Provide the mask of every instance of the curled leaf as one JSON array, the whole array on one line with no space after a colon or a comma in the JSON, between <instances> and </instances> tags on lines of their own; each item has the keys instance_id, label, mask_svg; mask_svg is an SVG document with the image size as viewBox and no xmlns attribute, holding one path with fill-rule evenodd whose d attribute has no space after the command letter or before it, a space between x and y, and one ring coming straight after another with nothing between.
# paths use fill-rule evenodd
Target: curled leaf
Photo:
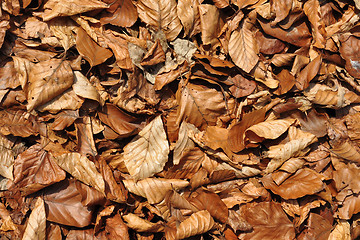
<instances>
[{"instance_id":1,"label":"curled leaf","mask_svg":"<svg viewBox=\"0 0 360 240\"><path fill-rule=\"evenodd\" d=\"M198 212L194 213L188 218L182 222L180 224L177 229L176 235L176 239L182 239L190 237L195 235L204 233L210 230L214 225L214 221L210 214L207 210L203 210Z\"/></svg>"}]
</instances>

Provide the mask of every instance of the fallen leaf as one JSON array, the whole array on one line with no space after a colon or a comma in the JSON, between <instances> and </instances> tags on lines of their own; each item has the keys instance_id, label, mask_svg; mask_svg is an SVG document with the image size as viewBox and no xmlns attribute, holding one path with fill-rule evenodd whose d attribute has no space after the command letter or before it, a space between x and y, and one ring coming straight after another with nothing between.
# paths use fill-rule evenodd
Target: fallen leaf
<instances>
[{"instance_id":1,"label":"fallen leaf","mask_svg":"<svg viewBox=\"0 0 360 240\"><path fill-rule=\"evenodd\" d=\"M72 176L86 184L90 185L100 192L104 194L105 192L105 185L104 180L101 174L97 170L94 163L84 156L79 153L73 152L71 153L66 153L59 156L55 157L55 159L58 165L67 172L71 174Z\"/></svg>"},{"instance_id":2,"label":"fallen leaf","mask_svg":"<svg viewBox=\"0 0 360 240\"><path fill-rule=\"evenodd\" d=\"M69 62L59 59L52 59L52 60L41 62L34 65L31 69L29 76L29 84L27 90L27 97L28 101L27 110L30 111L39 106L51 100L59 95L69 88L70 88L73 83L73 75L71 67Z\"/></svg>"},{"instance_id":3,"label":"fallen leaf","mask_svg":"<svg viewBox=\"0 0 360 240\"><path fill-rule=\"evenodd\" d=\"M189 123L194 124L199 130L203 130L207 126L215 125L217 116L218 117L226 112L225 104L223 100L223 95L214 89L206 87L202 85L197 85L188 83L183 89L179 89L177 93L177 99L179 103L179 108L177 114L177 118L176 123L180 126L180 122L184 120Z\"/></svg>"},{"instance_id":4,"label":"fallen leaf","mask_svg":"<svg viewBox=\"0 0 360 240\"><path fill-rule=\"evenodd\" d=\"M184 180L174 179L147 178L136 182L135 180L123 180L125 187L131 192L142 197L147 198L150 204L155 204L161 202L165 197L168 192L172 190L179 190L188 186L189 182Z\"/></svg>"},{"instance_id":5,"label":"fallen leaf","mask_svg":"<svg viewBox=\"0 0 360 240\"><path fill-rule=\"evenodd\" d=\"M323 190L324 185L319 174L312 170L307 168L299 170L293 175L286 180L280 185L278 186L274 183L272 179L271 174L267 175L262 178L262 182L265 188L269 189L276 194L280 195L283 199L294 199L313 194Z\"/></svg>"},{"instance_id":6,"label":"fallen leaf","mask_svg":"<svg viewBox=\"0 0 360 240\"><path fill-rule=\"evenodd\" d=\"M204 233L208 231L213 227L215 223L211 216L209 212L205 210L204 210L194 213L188 218L182 222L180 224L177 228L176 235L176 239L182 239L190 237L195 235Z\"/></svg>"},{"instance_id":7,"label":"fallen leaf","mask_svg":"<svg viewBox=\"0 0 360 240\"><path fill-rule=\"evenodd\" d=\"M105 62L105 61L113 55L111 51L98 45L80 26L77 30L76 45L77 49L82 57L84 57L89 63L91 67L98 65Z\"/></svg>"},{"instance_id":8,"label":"fallen leaf","mask_svg":"<svg viewBox=\"0 0 360 240\"><path fill-rule=\"evenodd\" d=\"M109 24L121 27L131 27L136 21L138 17L138 15L136 7L130 0L117 0L114 2L111 0L107 0L102 2L109 3L110 7L106 9L106 12L101 13L101 17L100 20L102 24Z\"/></svg>"},{"instance_id":9,"label":"fallen leaf","mask_svg":"<svg viewBox=\"0 0 360 240\"><path fill-rule=\"evenodd\" d=\"M198 7L200 18L201 33L201 38L204 45L210 45L214 46L218 44L218 39L217 41L218 34L219 34L223 24L222 20L220 17L220 13L219 9L215 6L208 4L199 4Z\"/></svg>"},{"instance_id":10,"label":"fallen leaf","mask_svg":"<svg viewBox=\"0 0 360 240\"><path fill-rule=\"evenodd\" d=\"M134 138L131 142L124 147L124 152L122 155L125 164L131 176L132 176L136 179L144 179L152 176L162 170L168 160L168 155L170 151L168 142L161 118L161 116L158 116L138 133L138 136Z\"/></svg>"},{"instance_id":11,"label":"fallen leaf","mask_svg":"<svg viewBox=\"0 0 360 240\"><path fill-rule=\"evenodd\" d=\"M45 240L46 238L46 215L45 211L44 200L40 197L36 200L35 206L30 215L23 235L22 240Z\"/></svg>"},{"instance_id":12,"label":"fallen leaf","mask_svg":"<svg viewBox=\"0 0 360 240\"><path fill-rule=\"evenodd\" d=\"M177 6L177 13L179 18L181 22L184 27L184 30L187 36L193 36L200 32L200 17L198 8L199 4L199 0L179 0Z\"/></svg>"},{"instance_id":13,"label":"fallen leaf","mask_svg":"<svg viewBox=\"0 0 360 240\"><path fill-rule=\"evenodd\" d=\"M141 1L137 2L137 6L139 18L146 23L154 27L156 31L162 30L165 34L167 39L170 41L176 40L175 39L182 29L181 23L177 15L176 2L173 0L159 1L159 0L151 2L141 0Z\"/></svg>"},{"instance_id":14,"label":"fallen leaf","mask_svg":"<svg viewBox=\"0 0 360 240\"><path fill-rule=\"evenodd\" d=\"M233 31L230 37L229 44L229 53L233 61L237 66L243 70L248 73L254 68L257 63L259 59L258 55L259 51L253 32L251 32L250 27L251 23L247 21L244 21L243 25L238 28L237 30Z\"/></svg>"},{"instance_id":15,"label":"fallen leaf","mask_svg":"<svg viewBox=\"0 0 360 240\"><path fill-rule=\"evenodd\" d=\"M132 229L139 232L159 232L163 231L164 227L162 224L158 223L154 223L140 217L134 214L130 213L129 214L122 216L127 226Z\"/></svg>"},{"instance_id":16,"label":"fallen leaf","mask_svg":"<svg viewBox=\"0 0 360 240\"><path fill-rule=\"evenodd\" d=\"M2 120L0 123L0 133L4 135L9 135L11 134L15 136L27 137L33 135L38 135L39 133L39 126L34 116L28 114L26 111L22 110L10 109L6 109L8 110L4 110L0 111L0 117Z\"/></svg>"},{"instance_id":17,"label":"fallen leaf","mask_svg":"<svg viewBox=\"0 0 360 240\"><path fill-rule=\"evenodd\" d=\"M87 12L98 9L103 9L109 7L104 3L100 1L94 0L86 0L82 2L81 6L77 4L76 0L67 0L63 1L57 0L50 0L45 3L44 8L44 12L37 13L36 15L42 17L43 21L48 21L54 18L64 16L72 16L81 13Z\"/></svg>"},{"instance_id":18,"label":"fallen leaf","mask_svg":"<svg viewBox=\"0 0 360 240\"><path fill-rule=\"evenodd\" d=\"M34 145L25 151L17 156L14 163L14 184L21 189L23 195L28 195L57 182L59 182L66 178L66 173L59 167L51 154L43 150L40 145Z\"/></svg>"}]
</instances>

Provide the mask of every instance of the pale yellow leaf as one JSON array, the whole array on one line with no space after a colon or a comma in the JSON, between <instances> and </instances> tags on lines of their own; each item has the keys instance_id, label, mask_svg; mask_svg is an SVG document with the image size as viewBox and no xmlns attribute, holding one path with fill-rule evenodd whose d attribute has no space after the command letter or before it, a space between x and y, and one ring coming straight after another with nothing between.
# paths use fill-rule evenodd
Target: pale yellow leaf
<instances>
[{"instance_id":1,"label":"pale yellow leaf","mask_svg":"<svg viewBox=\"0 0 360 240\"><path fill-rule=\"evenodd\" d=\"M165 34L168 41L173 41L182 30L182 26L180 21L177 15L177 4L175 0L157 0L151 1L145 0L141 0L137 2L137 6L139 17L142 21L154 27L156 31L162 30Z\"/></svg>"},{"instance_id":2,"label":"pale yellow leaf","mask_svg":"<svg viewBox=\"0 0 360 240\"><path fill-rule=\"evenodd\" d=\"M129 228L133 229L138 232L161 232L164 230L164 226L158 223L154 223L144 219L132 213L129 213L129 214L122 216L126 224Z\"/></svg>"},{"instance_id":3,"label":"pale yellow leaf","mask_svg":"<svg viewBox=\"0 0 360 240\"><path fill-rule=\"evenodd\" d=\"M131 176L132 176L136 179L142 179L150 177L159 172L162 171L168 159L169 150L169 146L166 135L160 115L152 121L143 129L139 132L137 136L128 144L124 147L124 151L122 154L122 158Z\"/></svg>"},{"instance_id":4,"label":"pale yellow leaf","mask_svg":"<svg viewBox=\"0 0 360 240\"><path fill-rule=\"evenodd\" d=\"M103 193L105 192L105 183L103 178L101 174L97 170L95 164L86 157L79 153L73 152L71 153L66 153L59 156L55 157L55 159L58 165L67 172L71 174L72 176L80 181L93 187L100 192Z\"/></svg>"},{"instance_id":5,"label":"pale yellow leaf","mask_svg":"<svg viewBox=\"0 0 360 240\"><path fill-rule=\"evenodd\" d=\"M46 218L45 207L43 199L40 197L36 200L35 206L30 215L23 235L22 240L45 240L46 238Z\"/></svg>"},{"instance_id":6,"label":"pale yellow leaf","mask_svg":"<svg viewBox=\"0 0 360 240\"><path fill-rule=\"evenodd\" d=\"M147 199L150 204L160 203L165 197L168 192L172 190L178 190L186 187L190 184L187 181L178 179L171 179L151 178L147 178L139 181L131 180L132 179L127 180L123 180L124 186L125 184L126 189L135 194L143 197Z\"/></svg>"},{"instance_id":7,"label":"pale yellow leaf","mask_svg":"<svg viewBox=\"0 0 360 240\"><path fill-rule=\"evenodd\" d=\"M258 142L263 140L264 139L275 139L279 137L288 130L288 128L296 122L296 119L281 119L277 120L269 121L262 122L252 126L246 130L245 134L249 139L250 141L254 142Z\"/></svg>"},{"instance_id":8,"label":"pale yellow leaf","mask_svg":"<svg viewBox=\"0 0 360 240\"><path fill-rule=\"evenodd\" d=\"M34 14L34 15L42 17L43 21L48 21L56 17L66 16L70 16L90 11L98 9L103 9L108 7L108 5L107 4L100 1L94 0L82 0L80 5L77 0L50 0L45 3L44 8L44 12Z\"/></svg>"},{"instance_id":9,"label":"pale yellow leaf","mask_svg":"<svg viewBox=\"0 0 360 240\"><path fill-rule=\"evenodd\" d=\"M85 98L94 100L100 103L101 101L100 95L96 88L92 85L86 77L79 71L74 71L74 83L72 87L75 93L79 96Z\"/></svg>"},{"instance_id":10,"label":"pale yellow leaf","mask_svg":"<svg viewBox=\"0 0 360 240\"><path fill-rule=\"evenodd\" d=\"M232 32L230 38L228 47L231 58L236 65L243 70L248 73L253 69L259 60L258 53L259 52L256 40L252 31L248 28L248 24L243 24L240 28Z\"/></svg>"},{"instance_id":11,"label":"pale yellow leaf","mask_svg":"<svg viewBox=\"0 0 360 240\"><path fill-rule=\"evenodd\" d=\"M209 212L207 210L203 210L198 212L194 213L188 218L182 222L180 224L177 229L176 235L176 239L183 239L196 235L200 234L205 233L210 230L211 230L215 223Z\"/></svg>"},{"instance_id":12,"label":"pale yellow leaf","mask_svg":"<svg viewBox=\"0 0 360 240\"><path fill-rule=\"evenodd\" d=\"M328 240L351 240L350 224L348 221L340 219L335 227L330 234Z\"/></svg>"},{"instance_id":13,"label":"pale yellow leaf","mask_svg":"<svg viewBox=\"0 0 360 240\"><path fill-rule=\"evenodd\" d=\"M71 67L69 62L59 59L53 59L41 62L32 67L29 76L29 82L27 90L27 99L28 101L27 110L30 111L39 106L51 100L59 95L69 88L70 88L73 83L73 75Z\"/></svg>"}]
</instances>

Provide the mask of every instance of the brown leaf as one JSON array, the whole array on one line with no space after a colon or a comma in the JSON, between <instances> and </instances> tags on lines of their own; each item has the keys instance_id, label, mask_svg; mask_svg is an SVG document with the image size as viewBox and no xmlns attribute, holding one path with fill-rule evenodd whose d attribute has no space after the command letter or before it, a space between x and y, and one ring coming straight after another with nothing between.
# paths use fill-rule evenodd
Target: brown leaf
<instances>
[{"instance_id":1,"label":"brown leaf","mask_svg":"<svg viewBox=\"0 0 360 240\"><path fill-rule=\"evenodd\" d=\"M77 140L78 142L78 149L79 153L85 156L88 154L92 156L96 156L97 155L97 151L94 140L90 117L86 116L84 116L81 120L77 120L75 124Z\"/></svg>"},{"instance_id":2,"label":"brown leaf","mask_svg":"<svg viewBox=\"0 0 360 240\"><path fill-rule=\"evenodd\" d=\"M40 12L35 15L40 16L41 16L44 21L48 21L54 18L64 16L71 16L82 13L98 9L103 9L109 7L104 3L100 1L94 0L84 0L80 6L76 0L64 0L66 1L58 0L50 0L45 3L44 8L44 12Z\"/></svg>"},{"instance_id":3,"label":"brown leaf","mask_svg":"<svg viewBox=\"0 0 360 240\"><path fill-rule=\"evenodd\" d=\"M244 216L246 221L253 226L253 231L249 233L244 234L244 239L260 240L261 239L295 239L295 230L293 225L285 213L282 209L280 203L268 202L262 202L260 203L254 203L245 205L244 212Z\"/></svg>"},{"instance_id":4,"label":"brown leaf","mask_svg":"<svg viewBox=\"0 0 360 240\"><path fill-rule=\"evenodd\" d=\"M201 4L197 6L199 11L200 16L201 28L201 38L204 45L210 45L214 46L214 45L218 44L218 42L217 38L223 25L223 21L220 17L220 12L218 8L216 6L208 4Z\"/></svg>"},{"instance_id":5,"label":"brown leaf","mask_svg":"<svg viewBox=\"0 0 360 240\"><path fill-rule=\"evenodd\" d=\"M286 45L281 41L275 38L269 37L270 36L266 36L260 31L258 31L255 35L257 43L259 47L259 52L270 55L278 53L280 53L285 49Z\"/></svg>"},{"instance_id":6,"label":"brown leaf","mask_svg":"<svg viewBox=\"0 0 360 240\"><path fill-rule=\"evenodd\" d=\"M161 70L159 72L156 76L155 78L154 89L156 90L160 90L166 85L174 81L178 78L183 74L187 72L188 70L189 65L187 61L180 62L182 63L172 65L168 67L166 66Z\"/></svg>"},{"instance_id":7,"label":"brown leaf","mask_svg":"<svg viewBox=\"0 0 360 240\"><path fill-rule=\"evenodd\" d=\"M6 89L10 88L14 89L20 86L20 82L18 78L15 76L17 76L17 72L14 65L14 62L9 61L0 68L0 89Z\"/></svg>"},{"instance_id":8,"label":"brown leaf","mask_svg":"<svg viewBox=\"0 0 360 240\"><path fill-rule=\"evenodd\" d=\"M229 213L227 207L218 195L210 191L203 189L199 188L194 194L190 200L191 203L197 208L201 210L207 210L214 219L217 220L222 223L226 223L228 220Z\"/></svg>"},{"instance_id":9,"label":"brown leaf","mask_svg":"<svg viewBox=\"0 0 360 240\"><path fill-rule=\"evenodd\" d=\"M256 85L255 81L249 80L245 78L240 74L238 74L233 77L230 77L226 80L234 84L229 88L229 89L231 93L234 97L239 98L244 97L249 95L255 90L256 86Z\"/></svg>"},{"instance_id":10,"label":"brown leaf","mask_svg":"<svg viewBox=\"0 0 360 240\"><path fill-rule=\"evenodd\" d=\"M136 7L131 0L104 0L103 2L110 4L111 4L109 8L104 12L102 14L100 20L102 24L109 24L121 27L131 27L136 21L138 17L138 15Z\"/></svg>"},{"instance_id":11,"label":"brown leaf","mask_svg":"<svg viewBox=\"0 0 360 240\"><path fill-rule=\"evenodd\" d=\"M161 118L161 116L158 116L143 129L138 133L138 136L134 138L131 142L124 147L124 151L122 155L123 160L131 176L138 180L150 177L159 172L163 169L165 165L168 160L168 155L170 151L168 142Z\"/></svg>"},{"instance_id":12,"label":"brown leaf","mask_svg":"<svg viewBox=\"0 0 360 240\"><path fill-rule=\"evenodd\" d=\"M14 139L10 137L6 137L2 135L0 135L0 175L9 179L13 181L14 179L13 173L14 165L14 161L18 152L18 150L21 150L21 145L23 144L16 144L16 139Z\"/></svg>"},{"instance_id":13,"label":"brown leaf","mask_svg":"<svg viewBox=\"0 0 360 240\"><path fill-rule=\"evenodd\" d=\"M286 0L272 0L274 1L270 1L270 6L271 12L274 12L276 17L275 18L272 22L274 25L279 22L280 22L286 18L290 12L291 9L293 4L292 1Z\"/></svg>"},{"instance_id":14,"label":"brown leaf","mask_svg":"<svg viewBox=\"0 0 360 240\"><path fill-rule=\"evenodd\" d=\"M324 188L324 185L319 174L312 170L307 168L305 168L297 171L294 175L290 177L286 180L279 186L278 186L273 182L271 174L267 175L262 178L262 182L265 188L269 189L276 194L280 195L283 199L294 199L302 197L308 195L314 194L320 191Z\"/></svg>"},{"instance_id":15,"label":"brown leaf","mask_svg":"<svg viewBox=\"0 0 360 240\"><path fill-rule=\"evenodd\" d=\"M358 78L360 77L359 70L358 72L360 58L358 54L358 50L360 46L360 39L354 36L348 35L343 34L340 39L341 43L339 51L341 55L341 57L345 59L346 63L345 67L346 69L353 77Z\"/></svg>"},{"instance_id":16,"label":"brown leaf","mask_svg":"<svg viewBox=\"0 0 360 240\"><path fill-rule=\"evenodd\" d=\"M288 31L286 31L279 27L272 27L271 22L267 22L259 19L260 20L258 20L261 26L265 33L281 40L300 47L305 46L309 46L310 44L311 39L311 35L307 26L306 25L305 21L296 26L291 27Z\"/></svg>"},{"instance_id":17,"label":"brown leaf","mask_svg":"<svg viewBox=\"0 0 360 240\"><path fill-rule=\"evenodd\" d=\"M59 59L51 59L51 60L38 63L33 66L29 74L29 84L27 90L27 97L28 101L27 110L30 111L39 106L51 100L59 95L69 88L70 88L73 83L73 75L71 67L69 62Z\"/></svg>"},{"instance_id":18,"label":"brown leaf","mask_svg":"<svg viewBox=\"0 0 360 240\"><path fill-rule=\"evenodd\" d=\"M4 19L0 20L0 49L2 46L5 38L6 32L10 27L9 23L11 23L7 20Z\"/></svg>"},{"instance_id":19,"label":"brown leaf","mask_svg":"<svg viewBox=\"0 0 360 240\"><path fill-rule=\"evenodd\" d=\"M38 135L39 131L39 126L34 116L28 114L26 111L22 110L10 109L6 109L8 110L4 110L0 111L0 119L3 119L0 123L0 133L4 135L9 135L11 134L15 136L26 137L33 135Z\"/></svg>"},{"instance_id":20,"label":"brown leaf","mask_svg":"<svg viewBox=\"0 0 360 240\"><path fill-rule=\"evenodd\" d=\"M128 227L135 230L135 231L142 232L159 232L163 231L164 227L161 223L154 223L140 217L134 214L130 213L128 214L123 216L123 218Z\"/></svg>"},{"instance_id":21,"label":"brown leaf","mask_svg":"<svg viewBox=\"0 0 360 240\"><path fill-rule=\"evenodd\" d=\"M273 93L281 95L286 93L292 89L295 84L296 83L295 78L287 69L282 69L280 73L277 76L276 74L276 79L279 80L279 86L277 90Z\"/></svg>"},{"instance_id":22,"label":"brown leaf","mask_svg":"<svg viewBox=\"0 0 360 240\"><path fill-rule=\"evenodd\" d=\"M178 165L184 153L187 149L191 149L195 147L195 143L190 139L188 135L189 131L198 132L197 128L192 124L186 123L187 122L182 122L179 130L178 137L178 141L177 141L173 151L174 151L173 156L173 163L174 165Z\"/></svg>"},{"instance_id":23,"label":"brown leaf","mask_svg":"<svg viewBox=\"0 0 360 240\"><path fill-rule=\"evenodd\" d=\"M72 176L86 184L90 185L100 192L104 194L105 192L105 185L104 180L101 174L97 170L94 163L92 162L86 157L79 153L74 152L70 153L66 153L59 156L55 157L55 159L58 165L67 172L71 174Z\"/></svg>"},{"instance_id":24,"label":"brown leaf","mask_svg":"<svg viewBox=\"0 0 360 240\"><path fill-rule=\"evenodd\" d=\"M233 127L229 130L228 141L230 149L234 152L238 152L244 149L245 149L245 145L244 140L245 136L244 134L247 128L248 128L253 125L263 121L265 119L266 109L267 108L262 108L254 111L244 115L241 121L232 126Z\"/></svg>"},{"instance_id":25,"label":"brown leaf","mask_svg":"<svg viewBox=\"0 0 360 240\"><path fill-rule=\"evenodd\" d=\"M113 239L126 240L130 240L130 236L129 235L127 226L126 226L121 217L119 213L114 216L106 219L106 225L105 229L109 234L109 238Z\"/></svg>"},{"instance_id":26,"label":"brown leaf","mask_svg":"<svg viewBox=\"0 0 360 240\"><path fill-rule=\"evenodd\" d=\"M156 31L162 30L165 34L168 41L173 41L175 39L182 29L182 26L179 19L177 15L176 4L175 0L158 1L160 0L150 2L143 0L137 2L138 15L140 19L146 23L154 27Z\"/></svg>"},{"instance_id":27,"label":"brown leaf","mask_svg":"<svg viewBox=\"0 0 360 240\"><path fill-rule=\"evenodd\" d=\"M306 66L299 74L295 81L297 82L295 84L299 91L300 90L301 91L305 89L309 86L310 81L317 75L320 69L322 60L320 55L317 57Z\"/></svg>"},{"instance_id":28,"label":"brown leaf","mask_svg":"<svg viewBox=\"0 0 360 240\"><path fill-rule=\"evenodd\" d=\"M327 133L327 129L328 117L327 115L322 113L318 113L315 109L311 109L306 115L300 112L301 111L292 113L290 116L299 120L300 121L300 125L302 130L313 134L317 137L322 137L326 135Z\"/></svg>"},{"instance_id":29,"label":"brown leaf","mask_svg":"<svg viewBox=\"0 0 360 240\"><path fill-rule=\"evenodd\" d=\"M180 224L177 229L176 235L176 239L182 239L190 237L195 235L204 233L210 230L214 225L214 221L211 216L209 212L205 210L204 210L194 213L188 218L182 222Z\"/></svg>"},{"instance_id":30,"label":"brown leaf","mask_svg":"<svg viewBox=\"0 0 360 240\"><path fill-rule=\"evenodd\" d=\"M307 226L309 227L303 231L302 232L299 236L299 239L312 239L327 240L329 236L332 229L332 224L327 220L318 214L312 213L310 213Z\"/></svg>"},{"instance_id":31,"label":"brown leaf","mask_svg":"<svg viewBox=\"0 0 360 240\"><path fill-rule=\"evenodd\" d=\"M150 66L155 65L160 63L165 62L165 54L163 50L159 40L156 40L152 47L150 48L141 61L141 66Z\"/></svg>"},{"instance_id":32,"label":"brown leaf","mask_svg":"<svg viewBox=\"0 0 360 240\"><path fill-rule=\"evenodd\" d=\"M215 89L204 87L206 86L188 83L183 89L179 89L177 93L177 99L179 103L179 108L177 114L177 120L176 122L179 126L181 121L186 120L184 121L194 124L198 129L202 130L207 126L215 125L218 117L226 112L225 103L223 99L223 95Z\"/></svg>"},{"instance_id":33,"label":"brown leaf","mask_svg":"<svg viewBox=\"0 0 360 240\"><path fill-rule=\"evenodd\" d=\"M138 119L124 112L120 109L115 106L115 105L107 103L103 108L102 112L99 112L98 114L101 121L115 131L118 136L116 138L118 137L123 138L131 136L137 134L140 129L142 128L141 119Z\"/></svg>"},{"instance_id":34,"label":"brown leaf","mask_svg":"<svg viewBox=\"0 0 360 240\"><path fill-rule=\"evenodd\" d=\"M189 185L189 182L185 181L186 180L172 179L151 178L147 178L136 182L135 180L123 180L125 187L131 192L135 194L143 197L147 199L150 204L160 203L165 197L168 192L172 190L179 190Z\"/></svg>"},{"instance_id":35,"label":"brown leaf","mask_svg":"<svg viewBox=\"0 0 360 240\"><path fill-rule=\"evenodd\" d=\"M46 236L46 215L45 211L44 200L40 197L36 200L35 206L30 215L23 235L22 240L45 240Z\"/></svg>"},{"instance_id":36,"label":"brown leaf","mask_svg":"<svg viewBox=\"0 0 360 240\"><path fill-rule=\"evenodd\" d=\"M194 36L195 35L200 32L200 17L198 8L199 4L199 0L179 0L177 6L177 10L178 16L181 22L184 27L185 34L190 37Z\"/></svg>"},{"instance_id":37,"label":"brown leaf","mask_svg":"<svg viewBox=\"0 0 360 240\"><path fill-rule=\"evenodd\" d=\"M98 65L104 62L113 55L111 51L98 45L80 26L79 28L77 28L76 46L81 56L82 56L88 61L91 67Z\"/></svg>"},{"instance_id":38,"label":"brown leaf","mask_svg":"<svg viewBox=\"0 0 360 240\"><path fill-rule=\"evenodd\" d=\"M77 181L71 180L66 180L59 183L55 184L48 188L43 191L46 211L47 213L47 220L50 221L70 226L83 227L88 226L91 222L94 209L93 210L94 203L98 203L102 199L101 194L97 191ZM88 198L88 202L94 202L88 205L82 204L82 201L86 198Z\"/></svg>"},{"instance_id":39,"label":"brown leaf","mask_svg":"<svg viewBox=\"0 0 360 240\"><path fill-rule=\"evenodd\" d=\"M14 184L21 189L23 195L28 195L57 182L58 182L66 178L66 173L59 167L51 154L43 150L40 145L34 145L16 157L14 164Z\"/></svg>"},{"instance_id":40,"label":"brown leaf","mask_svg":"<svg viewBox=\"0 0 360 240\"><path fill-rule=\"evenodd\" d=\"M313 46L319 48L324 48L325 46L327 34L325 29L325 25L322 18L320 4L318 0L308 0L303 6L304 12L307 16L311 24L312 29L313 41Z\"/></svg>"},{"instance_id":41,"label":"brown leaf","mask_svg":"<svg viewBox=\"0 0 360 240\"><path fill-rule=\"evenodd\" d=\"M248 21L244 21L243 25L238 28L237 30L233 31L230 37L229 44L229 53L233 61L237 66L243 70L248 73L254 68L257 63L259 59L258 55L259 51L255 37L253 33L250 29L251 23Z\"/></svg>"},{"instance_id":42,"label":"brown leaf","mask_svg":"<svg viewBox=\"0 0 360 240\"><path fill-rule=\"evenodd\" d=\"M116 59L116 63L118 66L120 68L129 70L133 68L133 64L130 57L127 45L127 41L119 36L115 36L113 32L109 31L105 31L104 35L105 39L104 37L105 42L113 52Z\"/></svg>"}]
</instances>

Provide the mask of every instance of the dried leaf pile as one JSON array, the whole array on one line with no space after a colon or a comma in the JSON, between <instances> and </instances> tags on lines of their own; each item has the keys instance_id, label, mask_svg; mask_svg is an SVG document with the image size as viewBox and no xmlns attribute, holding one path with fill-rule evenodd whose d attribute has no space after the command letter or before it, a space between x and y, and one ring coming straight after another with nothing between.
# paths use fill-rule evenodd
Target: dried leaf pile
<instances>
[{"instance_id":1,"label":"dried leaf pile","mask_svg":"<svg viewBox=\"0 0 360 240\"><path fill-rule=\"evenodd\" d=\"M360 237L360 5L358 1L280 0L135 0L1 0L0 18L0 239L186 239L243 239L247 240L286 239L315 239L344 240Z\"/></svg>"}]
</instances>

